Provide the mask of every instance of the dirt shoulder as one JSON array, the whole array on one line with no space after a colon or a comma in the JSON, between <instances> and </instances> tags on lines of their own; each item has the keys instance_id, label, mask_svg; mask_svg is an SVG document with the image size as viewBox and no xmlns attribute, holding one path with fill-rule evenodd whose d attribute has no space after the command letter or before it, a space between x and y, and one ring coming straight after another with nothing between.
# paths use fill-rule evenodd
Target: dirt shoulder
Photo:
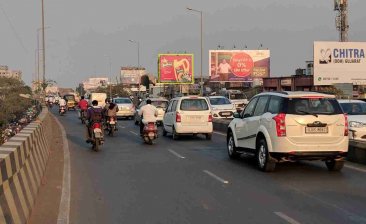
<instances>
[{"instance_id":1,"label":"dirt shoulder","mask_svg":"<svg viewBox=\"0 0 366 224\"><path fill-rule=\"evenodd\" d=\"M35 224L46 223L48 224L57 223L62 187L63 172L64 160L63 143L62 134L60 128L56 122L54 117L52 117L52 139L49 158L46 169L38 195L35 206L30 217L29 224Z\"/></svg>"}]
</instances>

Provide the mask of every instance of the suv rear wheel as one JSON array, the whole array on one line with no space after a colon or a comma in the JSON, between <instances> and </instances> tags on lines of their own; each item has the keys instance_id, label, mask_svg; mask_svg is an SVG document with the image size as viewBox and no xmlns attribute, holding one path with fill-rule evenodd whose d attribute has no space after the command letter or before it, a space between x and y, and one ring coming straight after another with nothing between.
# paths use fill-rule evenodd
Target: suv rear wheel
<instances>
[{"instance_id":1,"label":"suv rear wheel","mask_svg":"<svg viewBox=\"0 0 366 224\"><path fill-rule=\"evenodd\" d=\"M265 139L260 139L258 144L257 147L257 151L256 155L257 163L259 169L265 172L270 172L274 171L276 164L273 160L272 162L268 151L267 143L266 143Z\"/></svg>"},{"instance_id":2,"label":"suv rear wheel","mask_svg":"<svg viewBox=\"0 0 366 224\"><path fill-rule=\"evenodd\" d=\"M228 154L230 159L237 159L241 156L240 155L237 151L237 147L235 145L234 136L233 138L233 133L231 132L229 132L229 136L227 142L227 146Z\"/></svg>"},{"instance_id":3,"label":"suv rear wheel","mask_svg":"<svg viewBox=\"0 0 366 224\"><path fill-rule=\"evenodd\" d=\"M325 163L329 171L339 171L343 168L344 164L345 161L343 160L328 160L326 161L325 162Z\"/></svg>"}]
</instances>

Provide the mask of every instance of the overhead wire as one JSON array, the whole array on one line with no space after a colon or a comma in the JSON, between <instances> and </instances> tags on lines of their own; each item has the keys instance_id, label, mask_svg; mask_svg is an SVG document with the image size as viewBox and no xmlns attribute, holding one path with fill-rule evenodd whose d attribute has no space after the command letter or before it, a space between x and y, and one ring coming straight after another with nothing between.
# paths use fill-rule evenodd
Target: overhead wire
<instances>
[{"instance_id":1,"label":"overhead wire","mask_svg":"<svg viewBox=\"0 0 366 224\"><path fill-rule=\"evenodd\" d=\"M26 54L29 54L29 52L25 46L22 40L16 30L14 25L12 23L9 17L3 7L1 3L0 5L0 9L6 18L13 32L13 33L21 46Z\"/></svg>"}]
</instances>

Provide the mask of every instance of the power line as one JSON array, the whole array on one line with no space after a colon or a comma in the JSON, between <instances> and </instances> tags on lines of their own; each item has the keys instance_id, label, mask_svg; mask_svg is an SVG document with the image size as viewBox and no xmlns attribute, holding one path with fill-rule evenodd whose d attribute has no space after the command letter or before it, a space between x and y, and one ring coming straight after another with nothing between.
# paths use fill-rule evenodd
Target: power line
<instances>
[{"instance_id":1,"label":"power line","mask_svg":"<svg viewBox=\"0 0 366 224\"><path fill-rule=\"evenodd\" d=\"M16 38L26 54L30 54L29 53L27 49L21 39L16 30L14 25L12 23L9 17L1 4L0 3L0 8L2 12L6 18Z\"/></svg>"}]
</instances>

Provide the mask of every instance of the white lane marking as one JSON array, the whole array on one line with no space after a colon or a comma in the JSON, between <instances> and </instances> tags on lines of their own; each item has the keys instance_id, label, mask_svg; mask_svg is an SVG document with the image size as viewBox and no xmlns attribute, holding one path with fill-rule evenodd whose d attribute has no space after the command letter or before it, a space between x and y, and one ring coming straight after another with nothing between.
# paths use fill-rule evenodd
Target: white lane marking
<instances>
[{"instance_id":1,"label":"white lane marking","mask_svg":"<svg viewBox=\"0 0 366 224\"><path fill-rule=\"evenodd\" d=\"M127 127L123 126L119 126L120 128L125 129Z\"/></svg>"},{"instance_id":2,"label":"white lane marking","mask_svg":"<svg viewBox=\"0 0 366 224\"><path fill-rule=\"evenodd\" d=\"M291 224L299 224L301 223L297 221L292 218L281 212L274 212L274 214L275 214L286 221Z\"/></svg>"},{"instance_id":3,"label":"white lane marking","mask_svg":"<svg viewBox=\"0 0 366 224\"><path fill-rule=\"evenodd\" d=\"M168 150L168 151L179 158L183 159L187 158L183 156L173 150L169 149Z\"/></svg>"},{"instance_id":4,"label":"white lane marking","mask_svg":"<svg viewBox=\"0 0 366 224\"><path fill-rule=\"evenodd\" d=\"M63 142L64 160L63 181L62 187L62 191L59 208L59 212L57 222L57 224L69 224L70 205L71 183L71 173L70 158L70 154L68 142L66 132L64 128L57 118L53 115L52 115L55 119L57 123L61 130Z\"/></svg>"},{"instance_id":5,"label":"white lane marking","mask_svg":"<svg viewBox=\"0 0 366 224\"><path fill-rule=\"evenodd\" d=\"M353 170L361 172L366 173L366 170L361 168L356 167L351 165L344 165L345 167Z\"/></svg>"},{"instance_id":6,"label":"white lane marking","mask_svg":"<svg viewBox=\"0 0 366 224\"><path fill-rule=\"evenodd\" d=\"M203 172L207 174L220 182L224 184L228 184L229 182L229 181L222 179L224 178L219 177L213 173L207 170L203 170Z\"/></svg>"},{"instance_id":7,"label":"white lane marking","mask_svg":"<svg viewBox=\"0 0 366 224\"><path fill-rule=\"evenodd\" d=\"M132 131L129 132L135 135L138 136L138 134Z\"/></svg>"},{"instance_id":8,"label":"white lane marking","mask_svg":"<svg viewBox=\"0 0 366 224\"><path fill-rule=\"evenodd\" d=\"M213 133L223 136L227 136L227 134L220 132L214 131Z\"/></svg>"}]
</instances>

